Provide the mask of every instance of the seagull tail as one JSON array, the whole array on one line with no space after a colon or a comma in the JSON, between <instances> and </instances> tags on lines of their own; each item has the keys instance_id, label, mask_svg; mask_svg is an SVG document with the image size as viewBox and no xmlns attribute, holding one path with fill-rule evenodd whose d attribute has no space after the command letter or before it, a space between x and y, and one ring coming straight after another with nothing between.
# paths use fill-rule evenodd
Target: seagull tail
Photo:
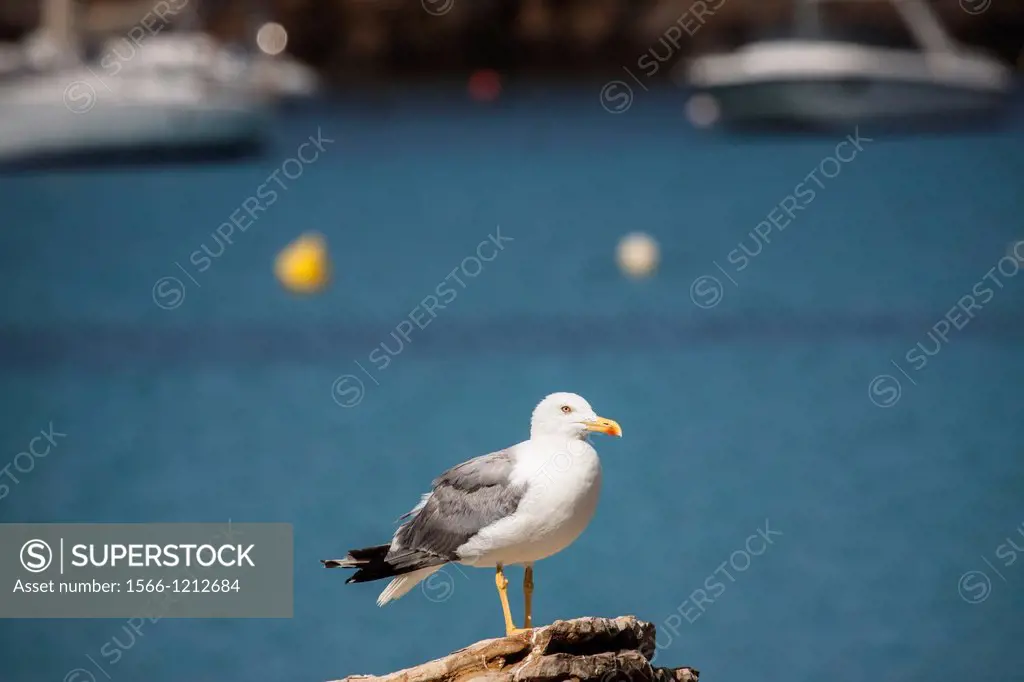
<instances>
[{"instance_id":1,"label":"seagull tail","mask_svg":"<svg viewBox=\"0 0 1024 682\"><path fill-rule=\"evenodd\" d=\"M388 578L394 578L378 599L378 605L381 606L404 595L418 583L440 568L447 560L434 556L417 552L403 552L389 558L390 544L352 550L342 559L321 560L325 568L353 568L357 571L346 580L346 584L372 581Z\"/></svg>"},{"instance_id":2,"label":"seagull tail","mask_svg":"<svg viewBox=\"0 0 1024 682\"><path fill-rule=\"evenodd\" d=\"M320 560L326 568L362 568L385 563L385 559L391 545L379 545L379 546L350 550L346 557L339 559ZM359 581L354 580L355 576L347 582Z\"/></svg>"},{"instance_id":3,"label":"seagull tail","mask_svg":"<svg viewBox=\"0 0 1024 682\"><path fill-rule=\"evenodd\" d=\"M412 571L395 577L381 593L377 600L377 606L382 607L391 601L397 600L411 590L419 583L443 567L442 565L435 565ZM424 589L431 589L431 594L426 595L433 601L444 601L451 592L452 588L447 581L442 581L440 587L441 597L432 594L438 590L428 583Z\"/></svg>"}]
</instances>

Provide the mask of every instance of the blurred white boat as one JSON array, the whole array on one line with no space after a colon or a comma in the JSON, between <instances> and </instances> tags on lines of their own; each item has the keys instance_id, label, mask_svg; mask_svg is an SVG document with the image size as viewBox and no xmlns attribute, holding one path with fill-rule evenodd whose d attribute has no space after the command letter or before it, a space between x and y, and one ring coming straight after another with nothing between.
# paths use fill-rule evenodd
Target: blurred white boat
<instances>
[{"instance_id":1,"label":"blurred white boat","mask_svg":"<svg viewBox=\"0 0 1024 682\"><path fill-rule=\"evenodd\" d=\"M149 38L135 49L131 61L138 59L147 64L161 68L167 68L177 65L186 65L220 83L235 87L247 87L275 98L299 98L313 96L319 90L319 80L312 69L286 54L271 55L253 51L233 50L202 31L178 31L159 34ZM117 54L133 48L120 39L110 43L104 50L104 54Z\"/></svg>"},{"instance_id":2,"label":"blurred white boat","mask_svg":"<svg viewBox=\"0 0 1024 682\"><path fill-rule=\"evenodd\" d=\"M846 124L864 120L970 116L995 111L1013 87L1011 70L988 55L956 43L944 29L934 11L921 0L883 0L895 9L906 32L894 40L879 40L880 33L872 30L857 36L848 35L850 18L858 15L850 13L841 20L829 13L830 6L845 5L854 12L865 9L863 3L877 0L797 0L794 24L783 38L758 40L729 53L695 57L685 68L685 80L699 92L704 102L712 102L722 121L738 123L772 123L818 125Z\"/></svg>"},{"instance_id":3,"label":"blurred white boat","mask_svg":"<svg viewBox=\"0 0 1024 682\"><path fill-rule=\"evenodd\" d=\"M68 155L149 149L221 149L257 143L261 138L267 118L266 101L245 88L226 86L190 69L161 70L141 65L127 65L116 77L98 78L97 71L83 64L77 67L57 69L20 77L0 86L0 160L7 161L39 156Z\"/></svg>"},{"instance_id":4,"label":"blurred white boat","mask_svg":"<svg viewBox=\"0 0 1024 682\"><path fill-rule=\"evenodd\" d=\"M320 81L315 71L308 66L286 54L281 54L276 56L260 55L254 55L255 63L252 70L254 82L268 88L280 98L289 99L302 99L310 97L320 92Z\"/></svg>"},{"instance_id":5,"label":"blurred white boat","mask_svg":"<svg viewBox=\"0 0 1024 682\"><path fill-rule=\"evenodd\" d=\"M253 59L231 53L200 31L152 35L135 45L123 39L105 45L96 61L84 61L74 43L72 31L53 31L46 25L22 45L0 50L0 162L27 158L155 149L215 151L259 144L267 127L274 92L287 91L287 87L267 76ZM51 0L63 5L70 14L70 0Z\"/></svg>"}]
</instances>

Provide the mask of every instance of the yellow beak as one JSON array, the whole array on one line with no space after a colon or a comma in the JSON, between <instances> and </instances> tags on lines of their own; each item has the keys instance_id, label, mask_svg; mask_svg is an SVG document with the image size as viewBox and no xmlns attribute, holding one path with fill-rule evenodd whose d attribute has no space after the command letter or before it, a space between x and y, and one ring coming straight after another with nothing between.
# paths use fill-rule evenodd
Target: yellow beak
<instances>
[{"instance_id":1,"label":"yellow beak","mask_svg":"<svg viewBox=\"0 0 1024 682\"><path fill-rule=\"evenodd\" d=\"M613 420L600 417L592 421L588 421L584 423L588 431L603 433L607 435L618 437L622 437L622 430L619 424Z\"/></svg>"}]
</instances>

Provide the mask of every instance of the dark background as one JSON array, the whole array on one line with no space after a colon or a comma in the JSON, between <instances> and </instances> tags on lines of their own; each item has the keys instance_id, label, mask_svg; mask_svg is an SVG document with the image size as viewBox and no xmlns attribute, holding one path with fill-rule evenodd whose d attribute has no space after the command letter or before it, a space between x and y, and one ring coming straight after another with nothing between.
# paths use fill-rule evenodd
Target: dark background
<instances>
[{"instance_id":1,"label":"dark background","mask_svg":"<svg viewBox=\"0 0 1024 682\"><path fill-rule=\"evenodd\" d=\"M661 38L666 28L701 3L688 0L271 0L264 2L192 0L205 26L222 38L244 41L257 15L279 20L289 32L289 52L321 70L328 81L381 83L393 78L431 78L461 75L471 69L487 67L535 78L574 78L599 75L631 63ZM673 59L689 53L734 46L787 20L793 4L786 0L710 0L705 5L715 8L714 19L681 41ZM958 0L932 0L949 32L964 42L985 45L1009 62L1017 61L1024 37L1024 3L1019 0L994 0L982 13L969 14ZM82 26L93 33L121 32L151 10L155 2L85 2L80 2ZM6 0L0 8L0 38L14 39L38 22L39 0ZM887 2L845 3L851 22L868 22L877 27L898 25L893 10ZM962 0L969 10L984 0ZM655 76L666 77L667 68Z\"/></svg>"}]
</instances>

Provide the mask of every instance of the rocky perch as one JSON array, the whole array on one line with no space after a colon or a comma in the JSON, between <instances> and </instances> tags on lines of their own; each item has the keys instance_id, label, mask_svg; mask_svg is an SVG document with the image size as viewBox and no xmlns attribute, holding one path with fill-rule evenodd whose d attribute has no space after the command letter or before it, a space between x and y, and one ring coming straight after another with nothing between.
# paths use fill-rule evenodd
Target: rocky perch
<instances>
[{"instance_id":1,"label":"rocky perch","mask_svg":"<svg viewBox=\"0 0 1024 682\"><path fill-rule=\"evenodd\" d=\"M613 619L592 617L563 621L507 637L484 640L436 660L383 676L356 675L344 678L344 682L492 682L698 682L699 671L691 668L654 668L651 663L655 650L655 625L626 616Z\"/></svg>"}]
</instances>

